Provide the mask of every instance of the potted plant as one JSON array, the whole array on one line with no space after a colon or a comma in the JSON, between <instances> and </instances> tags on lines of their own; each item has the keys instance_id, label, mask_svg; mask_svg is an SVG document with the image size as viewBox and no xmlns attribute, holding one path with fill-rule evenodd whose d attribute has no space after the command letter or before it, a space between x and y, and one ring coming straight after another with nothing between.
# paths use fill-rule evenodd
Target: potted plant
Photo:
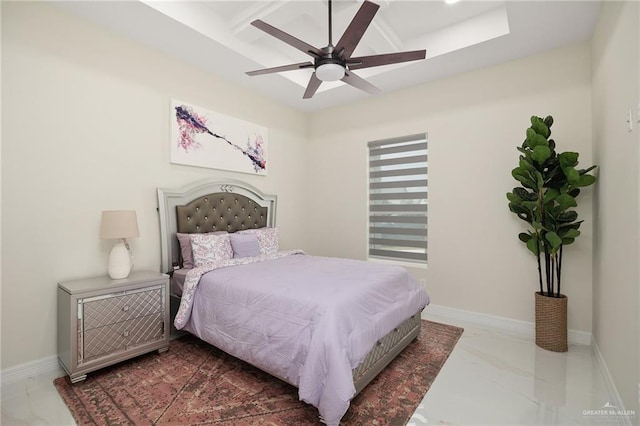
<instances>
[{"instance_id":1,"label":"potted plant","mask_svg":"<svg viewBox=\"0 0 640 426\"><path fill-rule=\"evenodd\" d=\"M554 140L550 138L553 119L550 115L543 119L536 116L531 116L531 125L526 132L526 139L518 149L521 153L518 166L512 170L512 176L521 184L507 194L510 210L529 225L527 231L520 233L519 238L536 257L537 261L540 290L535 294L536 330L536 345L549 350L560 352L567 352L567 297L561 293L561 277L564 246L572 244L580 234L579 228L583 221L578 219L578 214L574 209L577 205L577 199L582 187L592 185L597 179L588 173L597 166L592 166L586 169L577 169L579 153L573 152L556 153L556 145Z\"/></svg>"}]
</instances>

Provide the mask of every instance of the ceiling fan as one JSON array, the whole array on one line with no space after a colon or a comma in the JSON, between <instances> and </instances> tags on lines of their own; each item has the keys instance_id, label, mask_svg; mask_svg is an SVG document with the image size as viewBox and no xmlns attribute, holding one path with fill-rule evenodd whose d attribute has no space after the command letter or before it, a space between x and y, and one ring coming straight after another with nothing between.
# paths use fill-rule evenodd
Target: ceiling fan
<instances>
[{"instance_id":1,"label":"ceiling fan","mask_svg":"<svg viewBox=\"0 0 640 426\"><path fill-rule=\"evenodd\" d=\"M352 86L371 94L379 92L378 88L355 74L353 70L378 66L425 59L427 50L421 50L357 57L350 57L379 9L379 5L365 0L335 47L332 42L332 1L328 0L328 45L320 49L308 44L285 32L261 20L254 20L251 24L274 37L307 54L314 58L313 62L305 62L246 72L250 76L311 68L315 69L304 92L303 98L307 99L313 96L323 81L335 81L340 80Z\"/></svg>"}]
</instances>

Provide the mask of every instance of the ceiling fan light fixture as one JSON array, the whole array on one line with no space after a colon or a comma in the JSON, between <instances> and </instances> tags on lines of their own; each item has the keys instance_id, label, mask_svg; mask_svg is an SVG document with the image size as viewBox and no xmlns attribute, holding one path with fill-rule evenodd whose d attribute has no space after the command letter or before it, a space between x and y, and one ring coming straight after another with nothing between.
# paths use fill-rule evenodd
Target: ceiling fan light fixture
<instances>
[{"instance_id":1,"label":"ceiling fan light fixture","mask_svg":"<svg viewBox=\"0 0 640 426\"><path fill-rule=\"evenodd\" d=\"M336 81L340 80L344 77L345 73L345 69L342 65L335 63L325 63L318 66L315 71L317 78L322 81Z\"/></svg>"},{"instance_id":2,"label":"ceiling fan light fixture","mask_svg":"<svg viewBox=\"0 0 640 426\"><path fill-rule=\"evenodd\" d=\"M314 72L310 77L303 96L304 99L309 99L315 94L322 82L334 82L339 80L351 86L371 94L376 94L380 90L351 71L353 70L412 61L425 59L427 51L421 50L364 56L353 58L352 54L372 21L380 6L368 0L359 0L362 4L335 46L332 41L332 0L325 0L328 4L328 45L322 48L315 47L259 19L252 21L251 25L284 42L313 58L313 63L305 62L274 67L247 72L249 76L304 69L314 67Z\"/></svg>"}]
</instances>

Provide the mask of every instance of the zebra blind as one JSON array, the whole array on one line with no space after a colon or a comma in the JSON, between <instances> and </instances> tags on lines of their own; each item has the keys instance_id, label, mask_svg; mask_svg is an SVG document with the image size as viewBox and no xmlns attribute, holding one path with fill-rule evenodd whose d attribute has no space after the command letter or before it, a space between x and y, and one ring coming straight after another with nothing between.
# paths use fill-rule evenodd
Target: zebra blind
<instances>
[{"instance_id":1,"label":"zebra blind","mask_svg":"<svg viewBox=\"0 0 640 426\"><path fill-rule=\"evenodd\" d=\"M374 257L427 263L428 162L427 135L423 133L404 137L369 142L369 257Z\"/></svg>"}]
</instances>

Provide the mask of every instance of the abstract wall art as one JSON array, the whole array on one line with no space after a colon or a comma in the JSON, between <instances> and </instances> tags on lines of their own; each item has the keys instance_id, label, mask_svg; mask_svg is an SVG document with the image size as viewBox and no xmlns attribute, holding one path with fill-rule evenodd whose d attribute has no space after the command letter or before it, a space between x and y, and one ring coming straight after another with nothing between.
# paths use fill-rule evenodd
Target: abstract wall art
<instances>
[{"instance_id":1,"label":"abstract wall art","mask_svg":"<svg viewBox=\"0 0 640 426\"><path fill-rule=\"evenodd\" d=\"M172 100L171 105L171 152L170 159L171 163L227 170L258 175L267 175L268 129L262 126L231 117L180 101Z\"/></svg>"}]
</instances>

